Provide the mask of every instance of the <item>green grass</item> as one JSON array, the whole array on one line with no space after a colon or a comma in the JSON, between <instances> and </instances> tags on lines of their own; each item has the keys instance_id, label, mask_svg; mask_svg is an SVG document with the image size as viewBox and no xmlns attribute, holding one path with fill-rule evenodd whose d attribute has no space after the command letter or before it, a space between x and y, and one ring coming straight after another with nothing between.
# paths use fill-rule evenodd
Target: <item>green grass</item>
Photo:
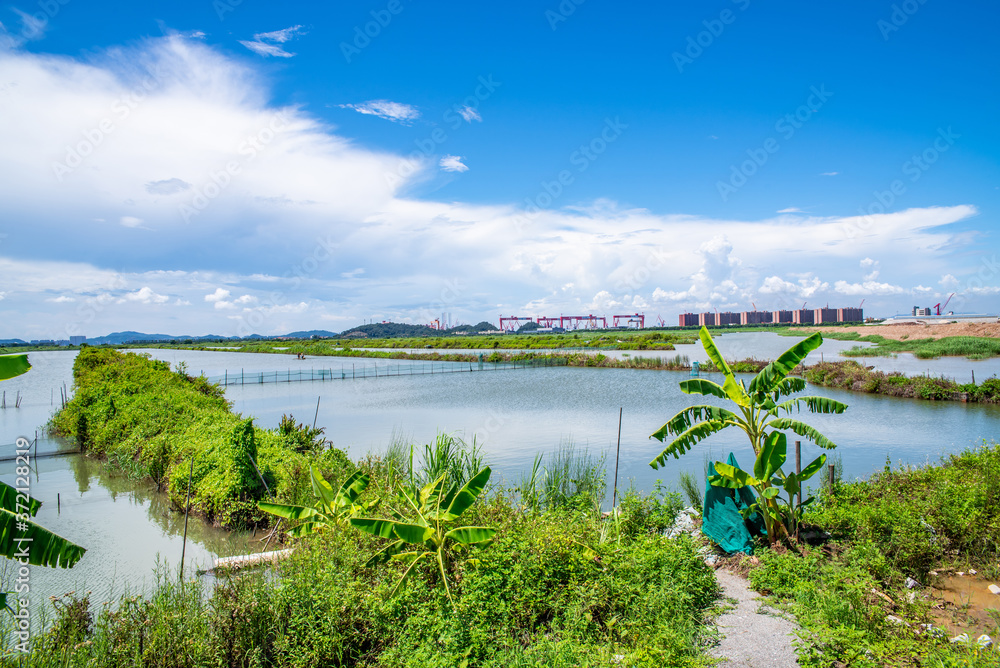
<instances>
[{"instance_id":1,"label":"green grass","mask_svg":"<svg viewBox=\"0 0 1000 668\"><path fill-rule=\"evenodd\" d=\"M830 666L836 661L852 666L1000 666L1000 652L949 643L945 632L929 632L919 625L936 623L926 588L907 590L904 583L908 576L927 584L932 569L950 566L965 571L974 568L986 579L1000 579L1000 446L994 444L948 457L938 466L887 468L868 480L836 485L806 517L808 523L832 533L832 540L819 548L803 547L801 554L788 550L760 551L759 562L749 574L751 584L796 616L803 628L799 642L799 664L806 666ZM890 614L903 621L894 623Z\"/></svg>"},{"instance_id":2,"label":"green grass","mask_svg":"<svg viewBox=\"0 0 1000 668\"><path fill-rule=\"evenodd\" d=\"M972 359L985 359L1000 355L1000 339L986 337L956 336L952 337L896 340L888 339L877 335L861 336L854 338L832 336L828 338L837 338L875 343L875 347L855 347L843 352L845 356L857 357L892 356L902 352L909 352L919 359L933 359L944 356L963 356Z\"/></svg>"}]
</instances>

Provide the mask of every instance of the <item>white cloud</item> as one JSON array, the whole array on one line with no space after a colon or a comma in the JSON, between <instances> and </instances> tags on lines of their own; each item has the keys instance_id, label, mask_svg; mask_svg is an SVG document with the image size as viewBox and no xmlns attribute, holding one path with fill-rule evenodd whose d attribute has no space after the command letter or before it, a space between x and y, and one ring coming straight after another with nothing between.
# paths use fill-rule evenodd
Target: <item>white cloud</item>
<instances>
[{"instance_id":1,"label":"white cloud","mask_svg":"<svg viewBox=\"0 0 1000 668\"><path fill-rule=\"evenodd\" d=\"M960 285L960 281L952 274L947 274L943 276L939 282L939 285L946 290L956 288Z\"/></svg>"},{"instance_id":2,"label":"white cloud","mask_svg":"<svg viewBox=\"0 0 1000 668\"><path fill-rule=\"evenodd\" d=\"M865 274L863 278L865 282L873 282L880 276L879 262L867 257L861 260L860 265L862 269L869 270L869 273Z\"/></svg>"},{"instance_id":3,"label":"white cloud","mask_svg":"<svg viewBox=\"0 0 1000 668\"><path fill-rule=\"evenodd\" d=\"M120 303L134 302L146 304L154 303L159 304L169 301L169 297L164 295L157 294L146 285L138 290L127 293L117 302Z\"/></svg>"},{"instance_id":4,"label":"white cloud","mask_svg":"<svg viewBox=\"0 0 1000 668\"><path fill-rule=\"evenodd\" d=\"M835 176L839 175L839 172L835 171L830 171L832 172L826 172L819 174L822 176Z\"/></svg>"},{"instance_id":5,"label":"white cloud","mask_svg":"<svg viewBox=\"0 0 1000 668\"><path fill-rule=\"evenodd\" d=\"M470 123L474 121L482 122L482 118L477 109L470 106L465 106L459 109L459 113L465 121Z\"/></svg>"},{"instance_id":6,"label":"white cloud","mask_svg":"<svg viewBox=\"0 0 1000 668\"><path fill-rule=\"evenodd\" d=\"M194 186L187 182L177 178L153 181L145 183L145 189L147 193L165 195L171 195L190 190Z\"/></svg>"},{"instance_id":7,"label":"white cloud","mask_svg":"<svg viewBox=\"0 0 1000 668\"><path fill-rule=\"evenodd\" d=\"M120 224L125 227L134 228L138 227L142 224L143 220L139 218L131 216L122 216L120 219Z\"/></svg>"},{"instance_id":8,"label":"white cloud","mask_svg":"<svg viewBox=\"0 0 1000 668\"><path fill-rule=\"evenodd\" d=\"M780 214L785 213L802 213L803 211L796 207L789 207L776 211Z\"/></svg>"},{"instance_id":9,"label":"white cloud","mask_svg":"<svg viewBox=\"0 0 1000 668\"><path fill-rule=\"evenodd\" d=\"M230 291L222 288L217 288L212 294L204 295L204 301L212 303L216 303L228 299L231 293Z\"/></svg>"},{"instance_id":10,"label":"white cloud","mask_svg":"<svg viewBox=\"0 0 1000 668\"><path fill-rule=\"evenodd\" d=\"M845 295L862 296L891 295L902 294L907 291L899 286L886 283L880 283L874 280L861 283L849 283L843 280L835 281L834 289L837 293Z\"/></svg>"},{"instance_id":11,"label":"white cloud","mask_svg":"<svg viewBox=\"0 0 1000 668\"><path fill-rule=\"evenodd\" d=\"M249 41L239 40L241 44L258 55L265 57L278 57L289 58L295 55L276 45L288 42L293 36L297 35L302 27L300 24L286 29L255 34L253 41Z\"/></svg>"},{"instance_id":12,"label":"white cloud","mask_svg":"<svg viewBox=\"0 0 1000 668\"><path fill-rule=\"evenodd\" d=\"M365 273L365 268L355 268L353 270L341 273L340 276L344 278L350 279L359 277Z\"/></svg>"},{"instance_id":13,"label":"white cloud","mask_svg":"<svg viewBox=\"0 0 1000 668\"><path fill-rule=\"evenodd\" d=\"M463 172L468 171L469 167L462 162L462 156L446 155L440 159L439 164L443 171L454 172Z\"/></svg>"},{"instance_id":14,"label":"white cloud","mask_svg":"<svg viewBox=\"0 0 1000 668\"><path fill-rule=\"evenodd\" d=\"M47 298L45 301L53 303L69 303L74 302L77 300L73 297L62 295L54 298Z\"/></svg>"},{"instance_id":15,"label":"white cloud","mask_svg":"<svg viewBox=\"0 0 1000 668\"><path fill-rule=\"evenodd\" d=\"M419 110L415 107L405 104L382 99L383 100L373 100L358 104L341 104L342 108L352 109L362 114L373 115L388 120L406 125L420 116Z\"/></svg>"},{"instance_id":16,"label":"white cloud","mask_svg":"<svg viewBox=\"0 0 1000 668\"><path fill-rule=\"evenodd\" d=\"M972 206L926 207L873 216L774 215L760 219L707 217L623 207L610 200L579 201L585 194L563 194L560 208L526 212L517 201L477 204L406 197L409 187L439 170L434 162L417 166L402 155L367 148L297 107L276 107L266 79L245 62L191 39L172 34L81 59L16 51L0 53L0 81L16 83L3 97L4 124L0 124L0 193L8 218L20 220L18 244L46 253L28 260L0 257L0 283L6 293L0 336L25 336L39 328L64 329L66 305L45 303L47 296L66 295L102 308L82 333L94 336L118 329L164 331L153 310L123 297L144 287L185 307L170 326L179 333L283 333L325 320L352 325L367 317L404 321L446 298L449 312L472 322L535 305L546 315L581 312L590 304L669 304L671 309L746 306L766 289L812 301L841 295L822 280L848 279L865 288L858 258L881 258L879 285L933 285L941 275L966 276L970 271L966 250L990 248L961 230L978 211ZM114 129L71 169L56 176L56 166L79 152L83 136L107 119ZM151 233L94 234L125 217L136 218ZM112 105L138 91L143 99L124 117L115 114ZM200 197L205 204L186 222L178 209ZM216 182L232 160L241 168L221 189ZM241 332L243 309L264 317ZM356 267L365 267L364 281L348 280ZM147 72L157 74L148 88L141 83ZM461 276L461 289L447 287ZM32 338L53 338L40 330Z\"/></svg>"}]
</instances>

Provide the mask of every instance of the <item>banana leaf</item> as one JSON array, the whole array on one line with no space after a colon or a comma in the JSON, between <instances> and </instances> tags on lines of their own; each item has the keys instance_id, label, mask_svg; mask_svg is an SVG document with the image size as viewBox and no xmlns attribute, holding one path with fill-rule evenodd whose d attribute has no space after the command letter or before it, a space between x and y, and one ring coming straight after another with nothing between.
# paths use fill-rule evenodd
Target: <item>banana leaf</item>
<instances>
[{"instance_id":1,"label":"banana leaf","mask_svg":"<svg viewBox=\"0 0 1000 668\"><path fill-rule=\"evenodd\" d=\"M0 507L15 513L18 511L17 504L17 497L18 493L15 488L0 481ZM29 496L25 508L29 515L34 517L41 506L41 502Z\"/></svg>"},{"instance_id":2,"label":"banana leaf","mask_svg":"<svg viewBox=\"0 0 1000 668\"><path fill-rule=\"evenodd\" d=\"M0 509L0 556L20 560L27 551L27 563L31 565L50 567L70 568L77 563L84 554L86 549L30 521L25 520L16 514L5 509ZM19 530L18 525L25 527L25 531Z\"/></svg>"},{"instance_id":3,"label":"banana leaf","mask_svg":"<svg viewBox=\"0 0 1000 668\"><path fill-rule=\"evenodd\" d=\"M726 427L727 423L713 420L700 423L692 427L679 435L649 464L652 468L656 469L665 464L668 455L672 455L676 459L706 438Z\"/></svg>"},{"instance_id":4,"label":"banana leaf","mask_svg":"<svg viewBox=\"0 0 1000 668\"><path fill-rule=\"evenodd\" d=\"M6 380L26 373L31 367L26 354L18 355L4 355L0 356L0 380Z\"/></svg>"},{"instance_id":5,"label":"banana leaf","mask_svg":"<svg viewBox=\"0 0 1000 668\"><path fill-rule=\"evenodd\" d=\"M760 395L772 392L777 385L812 351L819 347L822 343L822 335L817 332L793 346L759 372L751 382L748 390L751 395Z\"/></svg>"}]
</instances>

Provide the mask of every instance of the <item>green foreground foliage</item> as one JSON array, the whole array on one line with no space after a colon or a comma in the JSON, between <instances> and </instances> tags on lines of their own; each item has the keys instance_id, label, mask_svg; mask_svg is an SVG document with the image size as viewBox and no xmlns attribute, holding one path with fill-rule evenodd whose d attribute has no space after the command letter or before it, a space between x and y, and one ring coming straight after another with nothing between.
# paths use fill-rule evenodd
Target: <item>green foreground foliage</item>
<instances>
[{"instance_id":1,"label":"green foreground foliage","mask_svg":"<svg viewBox=\"0 0 1000 668\"><path fill-rule=\"evenodd\" d=\"M836 660L850 666L1000 666L1000 651L949 641L969 621L962 609L935 610L927 585L935 583L934 569L974 570L987 581L1000 579L1000 446L994 444L948 457L938 466L889 468L864 481L836 485L806 517L807 522L832 533L832 540L819 548L802 547L802 554L781 549L761 552L759 565L750 572L750 581L757 590L770 594L795 615L801 626L798 661L805 666L831 666ZM1000 600L994 615L996 628L989 631L995 642L1000 635ZM905 588L906 578L912 578L923 585L912 589ZM949 623L956 625L951 629L933 630Z\"/></svg>"},{"instance_id":2,"label":"green foreground foliage","mask_svg":"<svg viewBox=\"0 0 1000 668\"><path fill-rule=\"evenodd\" d=\"M214 591L204 594L200 583L163 576L151 597L122 599L90 616L84 599L64 599L51 631L36 640L32 654L10 663L23 666L390 666L394 667L517 666L704 666L705 614L719 593L713 576L690 539L667 540L661 536L663 500L630 494L613 537L606 534L608 523L595 513L567 508L538 513L525 510L502 490L494 490L467 509L463 522L497 528L492 544L452 563L450 594L434 584L439 566L428 559L415 564L413 574L390 596L408 564L396 562L374 566L367 563L388 541L337 523L297 540L294 555L271 570L221 576ZM386 468L380 460L368 460L366 474L373 478L366 494L388 489Z\"/></svg>"}]
</instances>

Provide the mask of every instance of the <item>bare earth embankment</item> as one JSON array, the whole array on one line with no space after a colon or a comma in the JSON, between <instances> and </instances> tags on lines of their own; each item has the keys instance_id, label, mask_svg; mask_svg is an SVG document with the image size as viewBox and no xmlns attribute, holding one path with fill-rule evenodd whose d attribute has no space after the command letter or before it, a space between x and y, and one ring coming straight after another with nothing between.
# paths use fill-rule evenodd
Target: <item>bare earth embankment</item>
<instances>
[{"instance_id":1,"label":"bare earth embankment","mask_svg":"<svg viewBox=\"0 0 1000 668\"><path fill-rule=\"evenodd\" d=\"M835 333L855 332L862 336L877 335L893 340L939 338L959 336L966 336L1000 338L1000 323L957 323L926 325L911 323L901 323L889 325L861 325L852 327L832 326L827 327L821 326L802 329L811 332L815 331Z\"/></svg>"}]
</instances>

